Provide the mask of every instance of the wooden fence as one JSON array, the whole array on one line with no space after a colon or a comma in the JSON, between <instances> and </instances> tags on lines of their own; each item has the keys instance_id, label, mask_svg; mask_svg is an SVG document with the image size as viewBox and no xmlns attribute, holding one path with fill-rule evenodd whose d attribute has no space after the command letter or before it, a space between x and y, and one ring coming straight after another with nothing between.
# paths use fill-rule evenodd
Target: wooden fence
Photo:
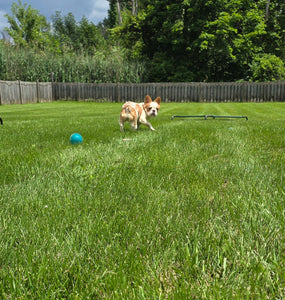
<instances>
[{"instance_id":1,"label":"wooden fence","mask_svg":"<svg viewBox=\"0 0 285 300\"><path fill-rule=\"evenodd\" d=\"M0 81L0 104L24 104L29 103L50 102L53 100L52 91L52 83L33 82L11 81L12 82L6 81Z\"/></svg>"},{"instance_id":2,"label":"wooden fence","mask_svg":"<svg viewBox=\"0 0 285 300\"><path fill-rule=\"evenodd\" d=\"M226 83L159 83L125 84L121 83L113 84L64 83L56 83L26 82L18 81L10 82L0 81L0 104L17 104L47 102L59 100L67 100L109 102L122 102L130 100L137 101L143 101L144 97L148 94L153 98L160 96L163 102L266 102L268 101L281 102L285 101L285 81L253 83L251 82Z\"/></svg>"}]
</instances>

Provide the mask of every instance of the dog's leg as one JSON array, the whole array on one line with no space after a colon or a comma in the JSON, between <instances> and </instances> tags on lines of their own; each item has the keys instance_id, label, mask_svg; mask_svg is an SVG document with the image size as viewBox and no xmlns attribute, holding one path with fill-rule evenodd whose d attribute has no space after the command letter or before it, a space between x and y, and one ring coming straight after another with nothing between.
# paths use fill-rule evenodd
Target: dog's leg
<instances>
[{"instance_id":1,"label":"dog's leg","mask_svg":"<svg viewBox=\"0 0 285 300\"><path fill-rule=\"evenodd\" d=\"M154 131L156 130L152 127L151 123L148 122L148 124L146 124L149 128L150 130Z\"/></svg>"},{"instance_id":2,"label":"dog's leg","mask_svg":"<svg viewBox=\"0 0 285 300\"><path fill-rule=\"evenodd\" d=\"M152 126L150 122L146 120L141 120L141 124L148 126L150 130L155 131L155 130Z\"/></svg>"},{"instance_id":3,"label":"dog's leg","mask_svg":"<svg viewBox=\"0 0 285 300\"><path fill-rule=\"evenodd\" d=\"M130 122L130 124L133 130L136 131L138 128L137 122L137 118L135 117L133 121Z\"/></svg>"},{"instance_id":4,"label":"dog's leg","mask_svg":"<svg viewBox=\"0 0 285 300\"><path fill-rule=\"evenodd\" d=\"M120 131L123 132L124 130L124 124L125 120L121 115L119 119Z\"/></svg>"},{"instance_id":5,"label":"dog's leg","mask_svg":"<svg viewBox=\"0 0 285 300\"><path fill-rule=\"evenodd\" d=\"M123 132L124 130L124 123L119 122L120 127L120 131Z\"/></svg>"},{"instance_id":6,"label":"dog's leg","mask_svg":"<svg viewBox=\"0 0 285 300\"><path fill-rule=\"evenodd\" d=\"M131 123L130 123L132 130L135 131L137 130L137 125L133 122Z\"/></svg>"}]
</instances>

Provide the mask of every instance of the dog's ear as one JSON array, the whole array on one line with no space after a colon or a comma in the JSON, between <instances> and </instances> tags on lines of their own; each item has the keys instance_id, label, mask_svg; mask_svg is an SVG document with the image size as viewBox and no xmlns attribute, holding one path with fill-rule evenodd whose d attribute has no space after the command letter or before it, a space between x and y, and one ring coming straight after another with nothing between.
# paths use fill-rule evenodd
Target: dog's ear
<instances>
[{"instance_id":1,"label":"dog's ear","mask_svg":"<svg viewBox=\"0 0 285 300\"><path fill-rule=\"evenodd\" d=\"M161 98L159 97L158 96L155 100L156 103L160 105L161 101Z\"/></svg>"},{"instance_id":2,"label":"dog's ear","mask_svg":"<svg viewBox=\"0 0 285 300\"><path fill-rule=\"evenodd\" d=\"M151 97L148 95L145 97L144 104L147 104L152 102L152 101Z\"/></svg>"}]
</instances>

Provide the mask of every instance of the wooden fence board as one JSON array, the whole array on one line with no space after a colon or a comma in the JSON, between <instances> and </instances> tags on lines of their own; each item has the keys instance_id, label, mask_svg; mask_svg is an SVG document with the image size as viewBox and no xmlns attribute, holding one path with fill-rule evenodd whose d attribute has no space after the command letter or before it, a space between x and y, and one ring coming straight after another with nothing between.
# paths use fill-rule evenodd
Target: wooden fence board
<instances>
[{"instance_id":1,"label":"wooden fence board","mask_svg":"<svg viewBox=\"0 0 285 300\"><path fill-rule=\"evenodd\" d=\"M6 82L8 81L0 81L0 104L23 104L30 103L45 102L49 102L53 100L52 85L51 83L28 82L16 81Z\"/></svg>"}]
</instances>

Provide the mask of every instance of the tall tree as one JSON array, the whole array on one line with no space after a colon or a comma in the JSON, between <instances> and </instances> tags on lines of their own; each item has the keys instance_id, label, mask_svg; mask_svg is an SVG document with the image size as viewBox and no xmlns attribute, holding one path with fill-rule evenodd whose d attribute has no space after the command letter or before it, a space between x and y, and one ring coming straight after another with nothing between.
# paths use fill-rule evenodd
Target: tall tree
<instances>
[{"instance_id":1,"label":"tall tree","mask_svg":"<svg viewBox=\"0 0 285 300\"><path fill-rule=\"evenodd\" d=\"M122 21L123 23L122 19L121 6L121 5L119 0L116 0L117 9L118 15L118 19L119 25L122 25Z\"/></svg>"},{"instance_id":2,"label":"tall tree","mask_svg":"<svg viewBox=\"0 0 285 300\"><path fill-rule=\"evenodd\" d=\"M26 4L22 4L21 0L18 0L18 3L13 2L11 8L11 15L6 15L10 27L5 29L8 33L13 39L16 45L22 46L33 45L40 46L44 44L49 32L50 27L45 17L39 13L39 11Z\"/></svg>"},{"instance_id":3,"label":"tall tree","mask_svg":"<svg viewBox=\"0 0 285 300\"><path fill-rule=\"evenodd\" d=\"M132 0L132 15L135 16L137 15L138 9L138 0Z\"/></svg>"},{"instance_id":4,"label":"tall tree","mask_svg":"<svg viewBox=\"0 0 285 300\"><path fill-rule=\"evenodd\" d=\"M88 21L87 17L83 17L79 23L79 39L81 46L85 52L86 51L88 54L92 55L98 48L102 48L104 44L104 39L100 32L99 28L94 24L93 23Z\"/></svg>"},{"instance_id":5,"label":"tall tree","mask_svg":"<svg viewBox=\"0 0 285 300\"><path fill-rule=\"evenodd\" d=\"M61 16L61 14L58 10L55 15L52 16L53 25L54 33L55 37L60 41L61 47L63 51L75 52L82 51L82 50L90 54L93 54L99 46L103 46L104 42L104 39L100 32L99 28L85 17L84 17L77 23L72 13L69 13L65 16Z\"/></svg>"},{"instance_id":6,"label":"tall tree","mask_svg":"<svg viewBox=\"0 0 285 300\"><path fill-rule=\"evenodd\" d=\"M109 22L109 28L113 28L117 25L121 26L124 22L123 17L123 13L128 12L133 16L137 15L140 4L141 1L137 0L130 0L132 1L126 0L108 0L109 2L108 18Z\"/></svg>"},{"instance_id":7,"label":"tall tree","mask_svg":"<svg viewBox=\"0 0 285 300\"><path fill-rule=\"evenodd\" d=\"M117 24L117 17L116 4L114 0L109 0L109 8L108 13L107 26L110 28L114 28Z\"/></svg>"},{"instance_id":8,"label":"tall tree","mask_svg":"<svg viewBox=\"0 0 285 300\"><path fill-rule=\"evenodd\" d=\"M78 26L74 16L72 13L69 13L65 16L61 16L61 12L57 11L56 14L51 17L52 19L53 24L54 34L61 44L61 47L71 51L76 51L80 50L81 46L80 45L80 37L79 26Z\"/></svg>"},{"instance_id":9,"label":"tall tree","mask_svg":"<svg viewBox=\"0 0 285 300\"><path fill-rule=\"evenodd\" d=\"M267 34L265 42L266 50L267 53L273 53L281 57L285 61L285 29L284 31L285 25L285 2L277 0L267 0L266 9L266 18Z\"/></svg>"}]
</instances>

